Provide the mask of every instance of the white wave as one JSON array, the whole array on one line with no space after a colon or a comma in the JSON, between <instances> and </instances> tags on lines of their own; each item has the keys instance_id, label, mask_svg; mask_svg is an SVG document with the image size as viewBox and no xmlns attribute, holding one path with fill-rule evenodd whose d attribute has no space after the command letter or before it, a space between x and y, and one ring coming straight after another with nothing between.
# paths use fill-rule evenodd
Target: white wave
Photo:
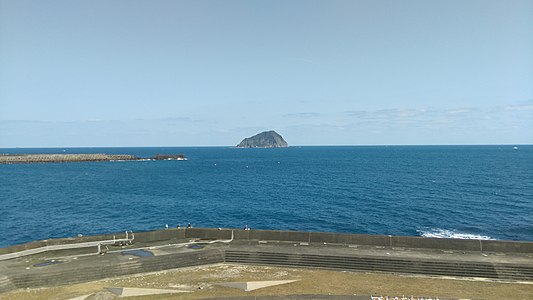
<instances>
[{"instance_id":1,"label":"white wave","mask_svg":"<svg viewBox=\"0 0 533 300\"><path fill-rule=\"evenodd\" d=\"M453 230L449 230L437 228L431 228L433 229L421 230L416 230L422 237L441 238L465 239L490 240L494 239L489 236L481 235L466 233L458 232Z\"/></svg>"}]
</instances>

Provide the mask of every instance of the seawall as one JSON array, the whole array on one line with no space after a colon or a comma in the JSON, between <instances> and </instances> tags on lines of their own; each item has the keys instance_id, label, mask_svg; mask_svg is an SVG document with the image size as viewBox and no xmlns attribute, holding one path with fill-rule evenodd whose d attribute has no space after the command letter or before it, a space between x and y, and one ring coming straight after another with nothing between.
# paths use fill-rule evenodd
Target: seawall
<instances>
[{"instance_id":1,"label":"seawall","mask_svg":"<svg viewBox=\"0 0 533 300\"><path fill-rule=\"evenodd\" d=\"M153 157L149 158L143 158L125 154L105 154L100 153L96 154L0 154L0 164L38 163L86 162L107 161L121 161L144 160L187 160L183 154L157 154Z\"/></svg>"},{"instance_id":2,"label":"seawall","mask_svg":"<svg viewBox=\"0 0 533 300\"><path fill-rule=\"evenodd\" d=\"M15 289L69 284L119 276L218 263L230 263L328 269L361 272L378 272L475 278L516 282L533 282L533 242L521 241L496 241L443 239L416 237L266 230L217 229L212 228L191 228L148 231L134 233L133 245L120 243L109 244L109 253L97 256L98 242L124 239L125 233L38 241L4 248L0 248L0 293ZM124 252L129 249L142 249L152 254L143 258ZM83 243L92 246L81 248L75 246ZM20 256L25 250L30 250L28 255ZM49 247L62 244L67 247ZM35 254L33 250L43 250Z\"/></svg>"},{"instance_id":3,"label":"seawall","mask_svg":"<svg viewBox=\"0 0 533 300\"><path fill-rule=\"evenodd\" d=\"M533 242L523 241L484 240L464 239L434 238L406 236L355 234L324 232L285 231L279 230L250 230L206 228L190 228L186 229L173 229L135 232L135 242L152 242L176 239L201 239L212 240L219 239L224 240L232 238L237 241L246 241L255 240L322 244L361 245L385 248L431 249L438 250L499 253L533 253ZM68 244L104 240L111 240L115 237L119 238L123 237L125 233L114 233L101 235L45 240L0 248L0 255L54 245Z\"/></svg>"},{"instance_id":4,"label":"seawall","mask_svg":"<svg viewBox=\"0 0 533 300\"><path fill-rule=\"evenodd\" d=\"M19 154L15 155L9 154L5 155L0 155L0 164L32 163L66 162L81 162L102 161L125 160L134 160L139 159L132 155L125 155L121 154L117 155L101 154Z\"/></svg>"}]
</instances>

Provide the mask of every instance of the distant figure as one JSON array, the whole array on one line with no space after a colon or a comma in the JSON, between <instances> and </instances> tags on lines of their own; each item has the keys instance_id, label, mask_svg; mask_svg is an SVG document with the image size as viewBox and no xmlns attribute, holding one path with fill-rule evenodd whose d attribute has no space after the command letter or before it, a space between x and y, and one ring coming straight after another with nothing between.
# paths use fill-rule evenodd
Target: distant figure
<instances>
[{"instance_id":1,"label":"distant figure","mask_svg":"<svg viewBox=\"0 0 533 300\"><path fill-rule=\"evenodd\" d=\"M169 228L168 224L165 224L165 229L168 229Z\"/></svg>"},{"instance_id":2,"label":"distant figure","mask_svg":"<svg viewBox=\"0 0 533 300\"><path fill-rule=\"evenodd\" d=\"M248 225L244 225L243 230L248 230Z\"/></svg>"},{"instance_id":3,"label":"distant figure","mask_svg":"<svg viewBox=\"0 0 533 300\"><path fill-rule=\"evenodd\" d=\"M180 224L178 224L177 227L177 229L180 229Z\"/></svg>"},{"instance_id":4,"label":"distant figure","mask_svg":"<svg viewBox=\"0 0 533 300\"><path fill-rule=\"evenodd\" d=\"M187 228L192 228L192 227L191 223L188 223Z\"/></svg>"}]
</instances>

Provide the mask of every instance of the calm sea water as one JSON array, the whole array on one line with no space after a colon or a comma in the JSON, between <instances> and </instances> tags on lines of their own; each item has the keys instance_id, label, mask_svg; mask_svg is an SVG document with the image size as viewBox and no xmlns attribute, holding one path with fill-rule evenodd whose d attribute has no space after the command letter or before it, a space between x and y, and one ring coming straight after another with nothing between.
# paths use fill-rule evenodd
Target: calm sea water
<instances>
[{"instance_id":1,"label":"calm sea water","mask_svg":"<svg viewBox=\"0 0 533 300\"><path fill-rule=\"evenodd\" d=\"M0 153L103 153L130 154L147 157L160 153L184 153L189 161L144 161L0 165L0 247L41 239L115 232L127 230L140 231L192 223L196 227L241 227L246 224L255 229L273 229L423 236L525 240L533 241L533 146L521 146L516 150L509 146L366 146L362 147L293 147L282 149L242 149L218 147L182 148L78 148L56 149L0 149Z\"/></svg>"}]
</instances>

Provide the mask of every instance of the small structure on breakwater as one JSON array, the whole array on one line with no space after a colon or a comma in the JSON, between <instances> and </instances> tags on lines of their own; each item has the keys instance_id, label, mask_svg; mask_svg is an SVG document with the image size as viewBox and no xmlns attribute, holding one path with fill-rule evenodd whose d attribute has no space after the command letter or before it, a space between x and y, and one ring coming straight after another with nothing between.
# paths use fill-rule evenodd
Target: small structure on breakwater
<instances>
[{"instance_id":1,"label":"small structure on breakwater","mask_svg":"<svg viewBox=\"0 0 533 300\"><path fill-rule=\"evenodd\" d=\"M183 154L172 155L168 154L155 154L157 155L153 158L156 160L187 160Z\"/></svg>"},{"instance_id":2,"label":"small structure on breakwater","mask_svg":"<svg viewBox=\"0 0 533 300\"><path fill-rule=\"evenodd\" d=\"M0 154L0 164L34 163L80 162L114 161L124 161L147 160L186 160L185 156L182 154L173 155L159 154L151 158L141 158L133 155L123 154L103 154L98 154Z\"/></svg>"}]
</instances>

